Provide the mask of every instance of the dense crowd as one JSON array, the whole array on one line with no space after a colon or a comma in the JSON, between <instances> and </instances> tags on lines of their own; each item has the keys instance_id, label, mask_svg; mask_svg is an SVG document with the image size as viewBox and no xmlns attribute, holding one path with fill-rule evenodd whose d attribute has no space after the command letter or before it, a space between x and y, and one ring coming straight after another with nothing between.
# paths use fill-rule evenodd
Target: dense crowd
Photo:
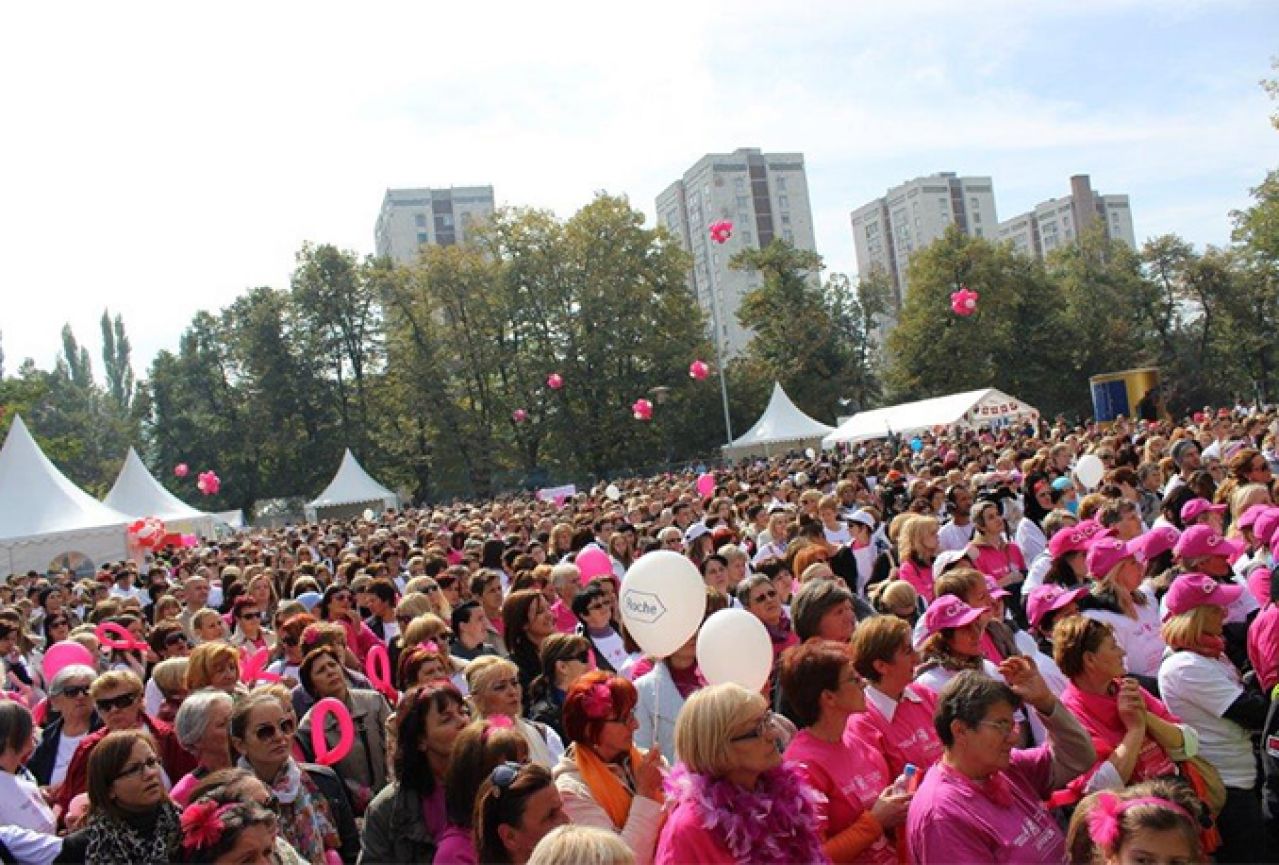
<instances>
[{"instance_id":1,"label":"dense crowd","mask_svg":"<svg viewBox=\"0 0 1279 865\"><path fill-rule=\"evenodd\" d=\"M1170 422L1071 427L1062 422L979 431L955 429L715 469L709 495L695 472L617 482L555 502L522 495L237 535L105 566L92 575L17 573L0 586L0 645L6 698L0 702L0 860L36 863L675 863L1273 862L1279 851L1279 732L1269 697L1279 680L1279 609L1270 569L1279 553L1276 418L1239 407ZM695 635L667 657L646 656L628 632L617 602L625 573L638 558L661 549L685 555L704 577L707 619L730 606L757 616L773 643L773 673L760 691L704 679ZM575 561L586 550L606 552L613 569L584 579ZM1077 469L1091 455L1105 472L1089 485Z\"/></svg>"}]
</instances>

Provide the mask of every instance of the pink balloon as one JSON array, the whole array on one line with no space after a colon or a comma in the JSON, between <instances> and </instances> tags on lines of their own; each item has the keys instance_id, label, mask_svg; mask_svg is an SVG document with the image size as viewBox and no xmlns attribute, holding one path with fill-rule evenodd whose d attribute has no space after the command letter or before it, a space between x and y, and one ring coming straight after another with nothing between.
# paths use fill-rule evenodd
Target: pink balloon
<instances>
[{"instance_id":1,"label":"pink balloon","mask_svg":"<svg viewBox=\"0 0 1279 865\"><path fill-rule=\"evenodd\" d=\"M44 654L42 664L42 673L46 682L51 681L57 673L66 667L75 664L79 664L95 667L95 660L91 652L78 642L70 641L61 641L50 647Z\"/></svg>"},{"instance_id":2,"label":"pink balloon","mask_svg":"<svg viewBox=\"0 0 1279 865\"><path fill-rule=\"evenodd\" d=\"M149 647L145 641L137 640L132 633L119 624L112 622L102 622L96 628L95 635L101 644L112 650L131 651L146 651Z\"/></svg>"},{"instance_id":3,"label":"pink balloon","mask_svg":"<svg viewBox=\"0 0 1279 865\"><path fill-rule=\"evenodd\" d=\"M582 584L586 584L595 577L612 573L612 563L607 553L597 547L587 547L578 553L574 562L580 570Z\"/></svg>"},{"instance_id":4,"label":"pink balloon","mask_svg":"<svg viewBox=\"0 0 1279 865\"><path fill-rule=\"evenodd\" d=\"M242 655L240 664L241 682L251 686L258 681L280 682L280 676L265 669L270 660L270 649L263 647L250 654Z\"/></svg>"},{"instance_id":5,"label":"pink balloon","mask_svg":"<svg viewBox=\"0 0 1279 865\"><path fill-rule=\"evenodd\" d=\"M345 705L337 699L331 697L322 699L315 703L311 710L311 742L315 762L324 766L330 766L341 761L349 754L353 746L355 735L354 725L349 711ZM339 729L339 739L337 745L331 750L325 737L326 719L331 714L336 718Z\"/></svg>"},{"instance_id":6,"label":"pink balloon","mask_svg":"<svg viewBox=\"0 0 1279 865\"><path fill-rule=\"evenodd\" d=\"M644 398L640 398L635 401L631 407L634 418L637 420L647 421L651 419L653 408L652 402Z\"/></svg>"},{"instance_id":7,"label":"pink balloon","mask_svg":"<svg viewBox=\"0 0 1279 865\"><path fill-rule=\"evenodd\" d=\"M708 377L710 370L709 365L700 360L696 360L690 365L689 372L690 377L696 380L703 380Z\"/></svg>"},{"instance_id":8,"label":"pink balloon","mask_svg":"<svg viewBox=\"0 0 1279 865\"><path fill-rule=\"evenodd\" d=\"M527 419L528 415L525 409L520 408L515 410L512 414L512 418L515 423L522 423Z\"/></svg>"},{"instance_id":9,"label":"pink balloon","mask_svg":"<svg viewBox=\"0 0 1279 865\"><path fill-rule=\"evenodd\" d=\"M389 655L386 646L379 642L370 649L366 657L365 672L370 682L389 700L394 704L398 702L400 694L393 684L391 679Z\"/></svg>"},{"instance_id":10,"label":"pink balloon","mask_svg":"<svg viewBox=\"0 0 1279 865\"><path fill-rule=\"evenodd\" d=\"M553 373L548 376L546 383L549 388L553 390L558 390L562 388L564 381L562 376L558 373Z\"/></svg>"},{"instance_id":11,"label":"pink balloon","mask_svg":"<svg viewBox=\"0 0 1279 865\"><path fill-rule=\"evenodd\" d=\"M716 487L716 480L713 474L708 472L702 474L697 478L696 487L699 494L704 498L709 497L714 491Z\"/></svg>"},{"instance_id":12,"label":"pink balloon","mask_svg":"<svg viewBox=\"0 0 1279 865\"><path fill-rule=\"evenodd\" d=\"M185 463L180 463L175 466L174 471L175 476L179 478L185 478L189 472L189 466Z\"/></svg>"}]
</instances>

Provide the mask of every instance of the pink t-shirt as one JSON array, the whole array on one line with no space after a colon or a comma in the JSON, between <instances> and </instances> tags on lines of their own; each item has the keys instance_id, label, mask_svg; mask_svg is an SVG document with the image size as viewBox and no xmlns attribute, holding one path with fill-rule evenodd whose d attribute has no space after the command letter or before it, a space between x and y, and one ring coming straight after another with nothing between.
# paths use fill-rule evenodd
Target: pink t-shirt
<instances>
[{"instance_id":1,"label":"pink t-shirt","mask_svg":"<svg viewBox=\"0 0 1279 865\"><path fill-rule=\"evenodd\" d=\"M845 735L843 743L835 744L822 741L805 729L797 734L785 752L785 760L793 763L807 782L826 797L827 802L818 808L818 830L823 839L829 839L853 824L867 810L893 781L881 751L858 737ZM875 863L879 865L896 865L896 850L882 834L853 861L860 863Z\"/></svg>"},{"instance_id":2,"label":"pink t-shirt","mask_svg":"<svg viewBox=\"0 0 1279 865\"><path fill-rule=\"evenodd\" d=\"M1009 542L1001 551L986 545L977 546L979 552L973 563L974 567L983 574L1002 582L1012 569L1016 569L1024 577L1027 569L1021 552L1015 543Z\"/></svg>"},{"instance_id":3,"label":"pink t-shirt","mask_svg":"<svg viewBox=\"0 0 1279 865\"><path fill-rule=\"evenodd\" d=\"M551 611L554 615L555 627L558 632L566 634L572 634L576 632L579 621L572 611L571 607L559 599L551 606Z\"/></svg>"},{"instance_id":4,"label":"pink t-shirt","mask_svg":"<svg viewBox=\"0 0 1279 865\"><path fill-rule=\"evenodd\" d=\"M1279 605L1268 603L1255 617L1248 629L1247 638L1247 655L1256 672L1258 681L1264 690L1268 692L1279 682Z\"/></svg>"},{"instance_id":5,"label":"pink t-shirt","mask_svg":"<svg viewBox=\"0 0 1279 865\"><path fill-rule=\"evenodd\" d=\"M940 761L926 773L911 803L906 824L909 847L918 865L951 865L957 863L1052 863L1061 865L1067 861L1064 835L1043 803L1050 792L1052 753L1046 745L1031 749L1013 751L1008 768L996 776L1003 797L993 794Z\"/></svg>"},{"instance_id":6,"label":"pink t-shirt","mask_svg":"<svg viewBox=\"0 0 1279 865\"><path fill-rule=\"evenodd\" d=\"M934 599L934 591L933 576L931 568L918 565L911 559L906 559L900 566L898 574L899 578L905 581L915 588L916 592L924 599L926 603L931 603Z\"/></svg>"},{"instance_id":7,"label":"pink t-shirt","mask_svg":"<svg viewBox=\"0 0 1279 865\"><path fill-rule=\"evenodd\" d=\"M907 763L914 764L921 773L939 760L944 749L932 723L938 701L936 693L920 685L914 684L908 686L901 700L894 703L891 698L876 691L872 687L867 689L867 711L850 716L847 733L866 742L878 742L882 747L890 775L894 778L901 774ZM885 706L891 714L891 718L880 708Z\"/></svg>"}]
</instances>

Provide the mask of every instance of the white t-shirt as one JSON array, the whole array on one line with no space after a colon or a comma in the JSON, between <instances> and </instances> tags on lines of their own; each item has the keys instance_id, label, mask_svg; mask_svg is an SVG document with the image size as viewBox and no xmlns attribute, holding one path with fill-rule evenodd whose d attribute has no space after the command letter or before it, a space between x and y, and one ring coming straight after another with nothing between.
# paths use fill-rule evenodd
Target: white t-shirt
<instances>
[{"instance_id":1,"label":"white t-shirt","mask_svg":"<svg viewBox=\"0 0 1279 865\"><path fill-rule=\"evenodd\" d=\"M50 787L61 783L65 778L68 767L77 747L86 734L78 736L70 736L64 733L60 737L54 764L50 778Z\"/></svg>"},{"instance_id":2,"label":"white t-shirt","mask_svg":"<svg viewBox=\"0 0 1279 865\"><path fill-rule=\"evenodd\" d=\"M1171 712L1199 733L1199 755L1217 768L1226 786L1247 790L1253 789L1256 779L1256 767L1248 730L1221 716L1244 692L1238 673L1230 661L1224 658L1209 658L1191 651L1178 651L1169 655L1160 668L1158 677L1161 698Z\"/></svg>"},{"instance_id":3,"label":"white t-shirt","mask_svg":"<svg viewBox=\"0 0 1279 865\"><path fill-rule=\"evenodd\" d=\"M1037 588L1044 584L1045 577L1052 565L1051 555L1046 551L1036 557L1029 563L1026 579L1022 582L1021 594L1027 598Z\"/></svg>"},{"instance_id":4,"label":"white t-shirt","mask_svg":"<svg viewBox=\"0 0 1279 865\"><path fill-rule=\"evenodd\" d=\"M45 802L36 783L27 777L20 777L5 771L0 771L0 824L15 826L47 834L56 834L57 822L53 812Z\"/></svg>"},{"instance_id":5,"label":"white t-shirt","mask_svg":"<svg viewBox=\"0 0 1279 865\"><path fill-rule=\"evenodd\" d=\"M1025 561L1030 562L1047 549L1047 540L1042 530L1031 519L1022 519L1018 524L1015 535L1015 543L1022 552Z\"/></svg>"},{"instance_id":6,"label":"white t-shirt","mask_svg":"<svg viewBox=\"0 0 1279 865\"><path fill-rule=\"evenodd\" d=\"M945 524L939 531L938 537L939 541L939 547L940 551L955 550L963 550L971 541L976 527L970 522L964 526L957 525L952 521Z\"/></svg>"},{"instance_id":7,"label":"white t-shirt","mask_svg":"<svg viewBox=\"0 0 1279 865\"><path fill-rule=\"evenodd\" d=\"M626 650L623 638L615 631L608 636L601 638L592 637L595 645L614 670L621 671L631 656Z\"/></svg>"},{"instance_id":8,"label":"white t-shirt","mask_svg":"<svg viewBox=\"0 0 1279 865\"><path fill-rule=\"evenodd\" d=\"M844 545L851 544L851 533L846 523L836 521L837 528L833 530L823 527L824 536L828 543L836 545Z\"/></svg>"},{"instance_id":9,"label":"white t-shirt","mask_svg":"<svg viewBox=\"0 0 1279 865\"><path fill-rule=\"evenodd\" d=\"M32 832L19 827L0 825L0 840L18 862L26 863L26 865L49 865L60 855L64 840L56 835Z\"/></svg>"},{"instance_id":10,"label":"white t-shirt","mask_svg":"<svg viewBox=\"0 0 1279 865\"><path fill-rule=\"evenodd\" d=\"M1114 630L1116 642L1123 648L1127 656L1126 665L1130 672L1146 676L1157 676L1166 647L1160 631L1160 611L1152 596L1139 589L1148 598L1145 605L1136 607L1137 618L1133 619L1121 614L1100 610L1088 610L1083 614L1088 618L1109 624Z\"/></svg>"},{"instance_id":11,"label":"white t-shirt","mask_svg":"<svg viewBox=\"0 0 1279 865\"><path fill-rule=\"evenodd\" d=\"M1016 631L1014 635L1014 642L1019 651L1031 659L1036 665L1045 682L1056 696L1060 697L1070 680L1061 672L1054 659L1041 651L1034 638L1028 633L1024 631Z\"/></svg>"}]
</instances>

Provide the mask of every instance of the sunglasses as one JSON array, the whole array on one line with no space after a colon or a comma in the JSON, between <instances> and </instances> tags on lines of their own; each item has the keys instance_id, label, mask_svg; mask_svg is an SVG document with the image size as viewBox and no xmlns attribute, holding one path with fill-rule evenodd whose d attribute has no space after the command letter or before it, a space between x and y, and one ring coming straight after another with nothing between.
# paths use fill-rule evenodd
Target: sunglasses
<instances>
[{"instance_id":1,"label":"sunglasses","mask_svg":"<svg viewBox=\"0 0 1279 865\"><path fill-rule=\"evenodd\" d=\"M136 692L117 696L112 698L107 698L96 700L95 704L99 713L104 713L114 710L123 710L135 704L138 698L139 694Z\"/></svg>"},{"instance_id":2,"label":"sunglasses","mask_svg":"<svg viewBox=\"0 0 1279 865\"><path fill-rule=\"evenodd\" d=\"M775 590L768 590L751 599L750 603L755 604L761 603L778 597L778 592Z\"/></svg>"},{"instance_id":3,"label":"sunglasses","mask_svg":"<svg viewBox=\"0 0 1279 865\"><path fill-rule=\"evenodd\" d=\"M296 728L295 722L286 718L277 725L269 724L261 724L254 729L254 734L259 741L270 741L275 739L277 735L288 737L292 736Z\"/></svg>"},{"instance_id":4,"label":"sunglasses","mask_svg":"<svg viewBox=\"0 0 1279 865\"><path fill-rule=\"evenodd\" d=\"M776 715L771 711L766 711L751 731L745 734L733 737L729 740L733 743L755 739L765 738L776 726Z\"/></svg>"},{"instance_id":5,"label":"sunglasses","mask_svg":"<svg viewBox=\"0 0 1279 865\"><path fill-rule=\"evenodd\" d=\"M190 646L190 640L183 634L179 633L175 633L168 636L165 640L165 645L166 647L178 645L183 645Z\"/></svg>"},{"instance_id":6,"label":"sunglasses","mask_svg":"<svg viewBox=\"0 0 1279 865\"><path fill-rule=\"evenodd\" d=\"M87 685L73 685L64 687L59 693L53 696L65 696L74 699L81 697L89 693L90 687Z\"/></svg>"},{"instance_id":7,"label":"sunglasses","mask_svg":"<svg viewBox=\"0 0 1279 865\"><path fill-rule=\"evenodd\" d=\"M575 655L569 656L566 660L573 660L588 666L590 662L590 651L588 650Z\"/></svg>"},{"instance_id":8,"label":"sunglasses","mask_svg":"<svg viewBox=\"0 0 1279 865\"><path fill-rule=\"evenodd\" d=\"M69 621L65 619L57 619L48 621L46 627L49 628L69 626Z\"/></svg>"}]
</instances>

